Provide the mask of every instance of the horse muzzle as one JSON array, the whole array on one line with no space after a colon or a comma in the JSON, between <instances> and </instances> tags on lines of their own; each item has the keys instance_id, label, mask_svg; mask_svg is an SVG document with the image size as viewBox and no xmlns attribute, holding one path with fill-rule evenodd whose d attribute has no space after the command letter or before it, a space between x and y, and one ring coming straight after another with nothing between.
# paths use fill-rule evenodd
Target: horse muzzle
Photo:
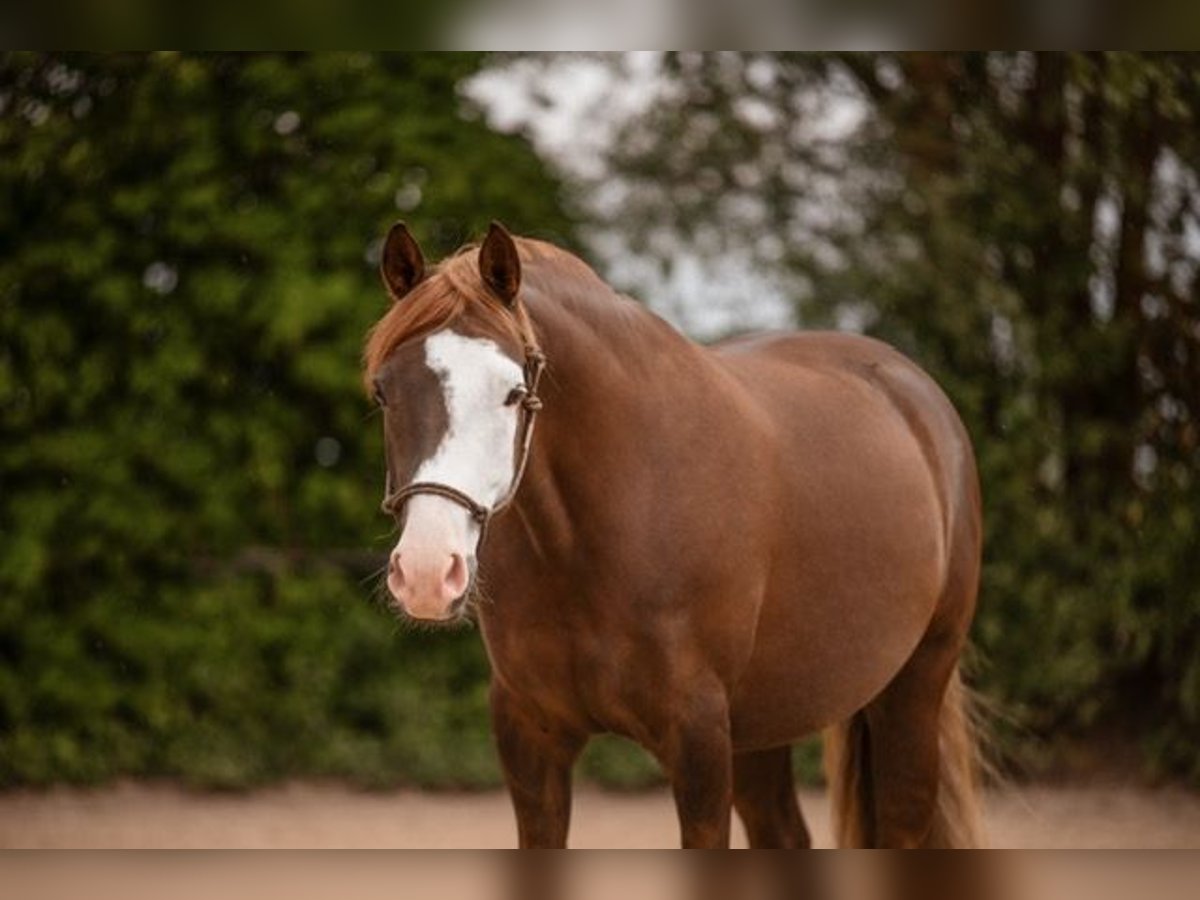
<instances>
[{"instance_id":1,"label":"horse muzzle","mask_svg":"<svg viewBox=\"0 0 1200 900\"><path fill-rule=\"evenodd\" d=\"M387 586L395 604L405 614L412 618L425 621L451 621L462 614L471 580L473 565L463 554L457 552L444 554L409 554L396 550L391 554L388 565Z\"/></svg>"}]
</instances>

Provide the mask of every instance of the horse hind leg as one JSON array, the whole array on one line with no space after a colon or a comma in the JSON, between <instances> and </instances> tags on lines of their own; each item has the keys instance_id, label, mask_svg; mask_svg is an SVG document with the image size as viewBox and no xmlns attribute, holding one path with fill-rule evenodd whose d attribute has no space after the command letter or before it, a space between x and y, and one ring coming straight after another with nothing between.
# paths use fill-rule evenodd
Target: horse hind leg
<instances>
[{"instance_id":1,"label":"horse hind leg","mask_svg":"<svg viewBox=\"0 0 1200 900\"><path fill-rule=\"evenodd\" d=\"M768 750L736 753L733 759L733 804L746 830L750 846L755 849L791 849L811 847L811 839L799 808L793 777L791 747L786 745Z\"/></svg>"},{"instance_id":2,"label":"horse hind leg","mask_svg":"<svg viewBox=\"0 0 1200 900\"><path fill-rule=\"evenodd\" d=\"M965 705L967 698L958 669L956 652L948 663L934 652L918 653L902 673L864 712L870 736L875 840L879 846L937 848L979 846L980 835L974 738Z\"/></svg>"},{"instance_id":3,"label":"horse hind leg","mask_svg":"<svg viewBox=\"0 0 1200 900\"><path fill-rule=\"evenodd\" d=\"M969 696L959 676L958 661L963 642L961 636L939 634L935 625L894 680L833 739L831 773L840 824L840 843L860 846L925 848L979 846L980 836L975 737L968 708Z\"/></svg>"}]
</instances>

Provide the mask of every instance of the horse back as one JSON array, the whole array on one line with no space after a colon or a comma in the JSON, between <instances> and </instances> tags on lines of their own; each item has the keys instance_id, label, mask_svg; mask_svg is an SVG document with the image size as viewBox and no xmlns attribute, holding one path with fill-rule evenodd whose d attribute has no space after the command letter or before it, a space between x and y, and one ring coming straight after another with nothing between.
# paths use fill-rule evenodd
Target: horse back
<instances>
[{"instance_id":1,"label":"horse back","mask_svg":"<svg viewBox=\"0 0 1200 900\"><path fill-rule=\"evenodd\" d=\"M711 346L716 361L742 383L747 392L775 416L795 415L803 401L799 396L816 381L854 383L880 396L903 419L929 465L949 527L954 517L978 506L976 469L970 439L950 399L926 372L890 345L867 336L837 332L810 331L757 334L736 337ZM797 422L803 428L810 422Z\"/></svg>"}]
</instances>

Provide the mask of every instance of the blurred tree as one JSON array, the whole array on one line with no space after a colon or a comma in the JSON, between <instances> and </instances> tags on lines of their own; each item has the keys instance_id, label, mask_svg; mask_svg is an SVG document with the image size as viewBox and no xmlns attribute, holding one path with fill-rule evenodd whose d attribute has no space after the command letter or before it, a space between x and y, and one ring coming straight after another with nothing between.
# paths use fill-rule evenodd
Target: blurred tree
<instances>
[{"instance_id":1,"label":"blurred tree","mask_svg":"<svg viewBox=\"0 0 1200 900\"><path fill-rule=\"evenodd\" d=\"M497 216L517 229L570 244L573 225L561 209L559 187L524 140L491 132L458 93L457 85L480 66L480 55L376 55L8 54L0 56L0 545L0 783L164 773L229 784L294 772L339 772L375 782L407 778L448 783L495 779L483 702L484 664L476 636L445 636L394 647L392 620L364 602L363 556L388 530L376 507L382 488L380 439L358 383L362 336L386 303L375 272L379 237L398 215L408 219L432 259L449 252Z\"/></svg>"},{"instance_id":2,"label":"blurred tree","mask_svg":"<svg viewBox=\"0 0 1200 900\"><path fill-rule=\"evenodd\" d=\"M628 124L610 156L611 171L623 181L618 227L642 247L678 253L679 239L702 254L740 253L791 279L801 322L862 328L897 345L925 365L953 397L976 441L986 499L986 569L975 639L987 660L982 682L1026 726L1047 737L1098 734L1143 747L1153 769L1200 779L1200 379L1200 314L1196 278L1200 255L1200 61L1190 54L683 54L666 57L658 102ZM1026 762L1043 763L1026 741L1012 744ZM1112 757L1111 739L1096 756Z\"/></svg>"}]
</instances>

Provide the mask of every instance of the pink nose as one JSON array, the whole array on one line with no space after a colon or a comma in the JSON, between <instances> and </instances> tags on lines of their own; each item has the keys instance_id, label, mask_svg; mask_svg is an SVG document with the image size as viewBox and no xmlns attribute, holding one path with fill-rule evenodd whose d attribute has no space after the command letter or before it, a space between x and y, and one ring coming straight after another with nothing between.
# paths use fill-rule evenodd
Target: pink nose
<instances>
[{"instance_id":1,"label":"pink nose","mask_svg":"<svg viewBox=\"0 0 1200 900\"><path fill-rule=\"evenodd\" d=\"M469 567L463 555L454 553L440 559L410 560L394 550L389 560L387 584L391 593L409 615L415 618L441 620L452 617L452 604L465 594L469 581Z\"/></svg>"}]
</instances>

